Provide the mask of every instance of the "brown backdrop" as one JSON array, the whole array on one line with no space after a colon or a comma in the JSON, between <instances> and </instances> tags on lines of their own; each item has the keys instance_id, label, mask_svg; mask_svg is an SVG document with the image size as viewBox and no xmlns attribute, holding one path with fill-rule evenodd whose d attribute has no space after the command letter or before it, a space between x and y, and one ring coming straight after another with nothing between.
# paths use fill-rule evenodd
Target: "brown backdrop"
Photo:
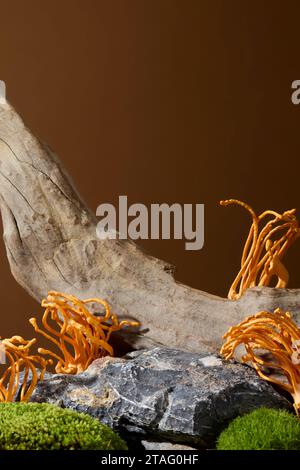
<instances>
[{"instance_id":1,"label":"brown backdrop","mask_svg":"<svg viewBox=\"0 0 300 470\"><path fill-rule=\"evenodd\" d=\"M182 241L150 241L142 243L153 255L166 259L177 266L177 279L195 287L224 296L237 268L250 217L238 208L218 208L219 198L236 197L251 203L258 212L266 208L281 210L300 206L299 176L300 122L300 108L291 104L291 81L300 78L299 35L300 3L291 1L131 0L1 0L0 57L0 78L6 81L9 98L35 133L50 144L62 158L87 202L95 210L100 202L116 202L118 195L127 194L130 202L206 203L205 248L198 252L186 252ZM10 274L4 250L1 243L1 335L28 334L27 318L39 311L38 305L17 285ZM299 240L286 259L291 273L291 287L300 286L300 244Z\"/></svg>"}]
</instances>

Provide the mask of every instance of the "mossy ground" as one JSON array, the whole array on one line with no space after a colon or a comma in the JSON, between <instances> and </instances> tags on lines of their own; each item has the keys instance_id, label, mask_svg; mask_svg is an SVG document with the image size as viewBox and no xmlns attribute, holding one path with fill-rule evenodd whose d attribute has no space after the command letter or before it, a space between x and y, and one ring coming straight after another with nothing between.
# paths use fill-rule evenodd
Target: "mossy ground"
<instances>
[{"instance_id":1,"label":"mossy ground","mask_svg":"<svg viewBox=\"0 0 300 470\"><path fill-rule=\"evenodd\" d=\"M300 422L298 418L292 414L282 410L269 409L265 408L261 408L241 417L239 417L232 421L227 429L222 432L217 441L217 450L300 450Z\"/></svg>"},{"instance_id":2,"label":"mossy ground","mask_svg":"<svg viewBox=\"0 0 300 470\"><path fill-rule=\"evenodd\" d=\"M126 450L127 447L124 441L108 427L102 424L97 420L83 413L78 413L74 411L43 403L0 403L0 450L74 450L79 449L102 450Z\"/></svg>"}]
</instances>

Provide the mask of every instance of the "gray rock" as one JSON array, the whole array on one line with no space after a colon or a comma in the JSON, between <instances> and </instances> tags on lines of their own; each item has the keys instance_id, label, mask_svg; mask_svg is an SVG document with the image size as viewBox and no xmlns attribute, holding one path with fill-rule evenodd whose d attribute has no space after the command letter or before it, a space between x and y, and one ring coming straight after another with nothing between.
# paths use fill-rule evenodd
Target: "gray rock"
<instances>
[{"instance_id":1,"label":"gray rock","mask_svg":"<svg viewBox=\"0 0 300 470\"><path fill-rule=\"evenodd\" d=\"M144 440L143 442L142 440L142 445L144 446L145 450L149 450L154 451L152 450L165 451L177 451L186 450L184 451L191 450L189 451L198 450L193 447L192 447L185 445L179 444L175 444L170 442L166 442L148 441Z\"/></svg>"},{"instance_id":2,"label":"gray rock","mask_svg":"<svg viewBox=\"0 0 300 470\"><path fill-rule=\"evenodd\" d=\"M86 371L75 376L58 375L48 376L37 387L32 397L32 401L53 403L87 413L99 419L124 435L138 436L145 440L162 440L183 443L199 446L210 445L228 422L237 416L262 406L280 408L290 406L288 401L276 392L273 387L259 378L254 370L244 365L224 361L217 356L191 353L170 349L155 348L151 350L133 354L125 359L107 357L94 361Z\"/></svg>"}]
</instances>

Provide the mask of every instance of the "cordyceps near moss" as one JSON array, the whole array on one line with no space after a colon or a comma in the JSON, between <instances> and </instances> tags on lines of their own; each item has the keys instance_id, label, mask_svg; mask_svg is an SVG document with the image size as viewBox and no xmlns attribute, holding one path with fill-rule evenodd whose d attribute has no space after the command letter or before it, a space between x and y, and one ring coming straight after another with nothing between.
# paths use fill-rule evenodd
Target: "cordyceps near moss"
<instances>
[{"instance_id":1,"label":"cordyceps near moss","mask_svg":"<svg viewBox=\"0 0 300 470\"><path fill-rule=\"evenodd\" d=\"M39 353L48 355L57 361L55 369L57 373L74 374L78 373L86 369L94 359L107 355L113 355L113 349L110 343L110 339L113 332L121 330L124 326L137 327L140 325L138 322L125 320L120 322L115 314L111 312L110 308L107 302L98 298L91 298L84 300L80 300L74 296L52 291L50 291L46 300L45 298L42 302L42 306L46 308L42 318L42 323L44 330L38 327L37 320L31 317L30 322L37 333L39 333L57 347L58 353L42 348L37 349ZM93 303L100 305L105 311L103 316L95 316L88 310L88 305Z\"/></svg>"},{"instance_id":2,"label":"cordyceps near moss","mask_svg":"<svg viewBox=\"0 0 300 470\"><path fill-rule=\"evenodd\" d=\"M0 379L0 402L11 402L18 398L21 401L28 401L37 384L38 380L42 380L48 364L52 364L52 359L47 360L41 356L31 354L30 349L35 343L36 339L26 340L19 336L14 336L11 338L1 340L1 348L3 357L7 365Z\"/></svg>"},{"instance_id":3,"label":"cordyceps near moss","mask_svg":"<svg viewBox=\"0 0 300 470\"><path fill-rule=\"evenodd\" d=\"M242 206L249 212L252 218L252 224L243 251L240 270L231 286L228 294L228 298L234 300L240 298L244 291L248 288L258 286L269 286L273 278L277 278L276 288L284 288L288 285L289 275L287 270L281 261L287 250L300 235L300 231L295 214L296 210L292 209L280 214L272 210L267 210L258 216L249 205L236 199L230 199L219 202L224 206L235 204ZM269 216L270 220L266 221ZM263 224L261 228L259 224Z\"/></svg>"},{"instance_id":4,"label":"cordyceps near moss","mask_svg":"<svg viewBox=\"0 0 300 470\"><path fill-rule=\"evenodd\" d=\"M247 352L242 358L242 362L250 362L262 378L278 385L292 395L294 402L294 407L298 415L300 411L300 330L293 321L289 312L284 312L277 308L273 313L262 311L253 316L247 318L236 326L231 327L224 336L225 342L221 349L220 353L227 359L231 359L237 347L243 344Z\"/></svg>"}]
</instances>

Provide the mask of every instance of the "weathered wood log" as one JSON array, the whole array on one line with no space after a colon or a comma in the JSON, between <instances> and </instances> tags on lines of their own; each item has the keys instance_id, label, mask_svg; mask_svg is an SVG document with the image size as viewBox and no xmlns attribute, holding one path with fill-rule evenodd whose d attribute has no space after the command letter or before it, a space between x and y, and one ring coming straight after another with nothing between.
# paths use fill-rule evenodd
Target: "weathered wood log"
<instances>
[{"instance_id":1,"label":"weathered wood log","mask_svg":"<svg viewBox=\"0 0 300 470\"><path fill-rule=\"evenodd\" d=\"M81 298L96 296L107 299L120 317L138 319L142 325L143 334L128 336L136 347L147 344L159 344L191 351L216 351L222 343L222 336L229 327L261 309L273 309L278 306L290 310L300 318L300 290L271 289L267 288L249 290L239 301L231 301L190 288L175 281L170 265L148 255L132 242L125 240L99 240L96 235L97 218L83 203L59 160L51 150L31 133L11 105L0 98L0 197L6 249L12 273L17 281L39 302L51 289L73 294Z\"/></svg>"}]
</instances>

